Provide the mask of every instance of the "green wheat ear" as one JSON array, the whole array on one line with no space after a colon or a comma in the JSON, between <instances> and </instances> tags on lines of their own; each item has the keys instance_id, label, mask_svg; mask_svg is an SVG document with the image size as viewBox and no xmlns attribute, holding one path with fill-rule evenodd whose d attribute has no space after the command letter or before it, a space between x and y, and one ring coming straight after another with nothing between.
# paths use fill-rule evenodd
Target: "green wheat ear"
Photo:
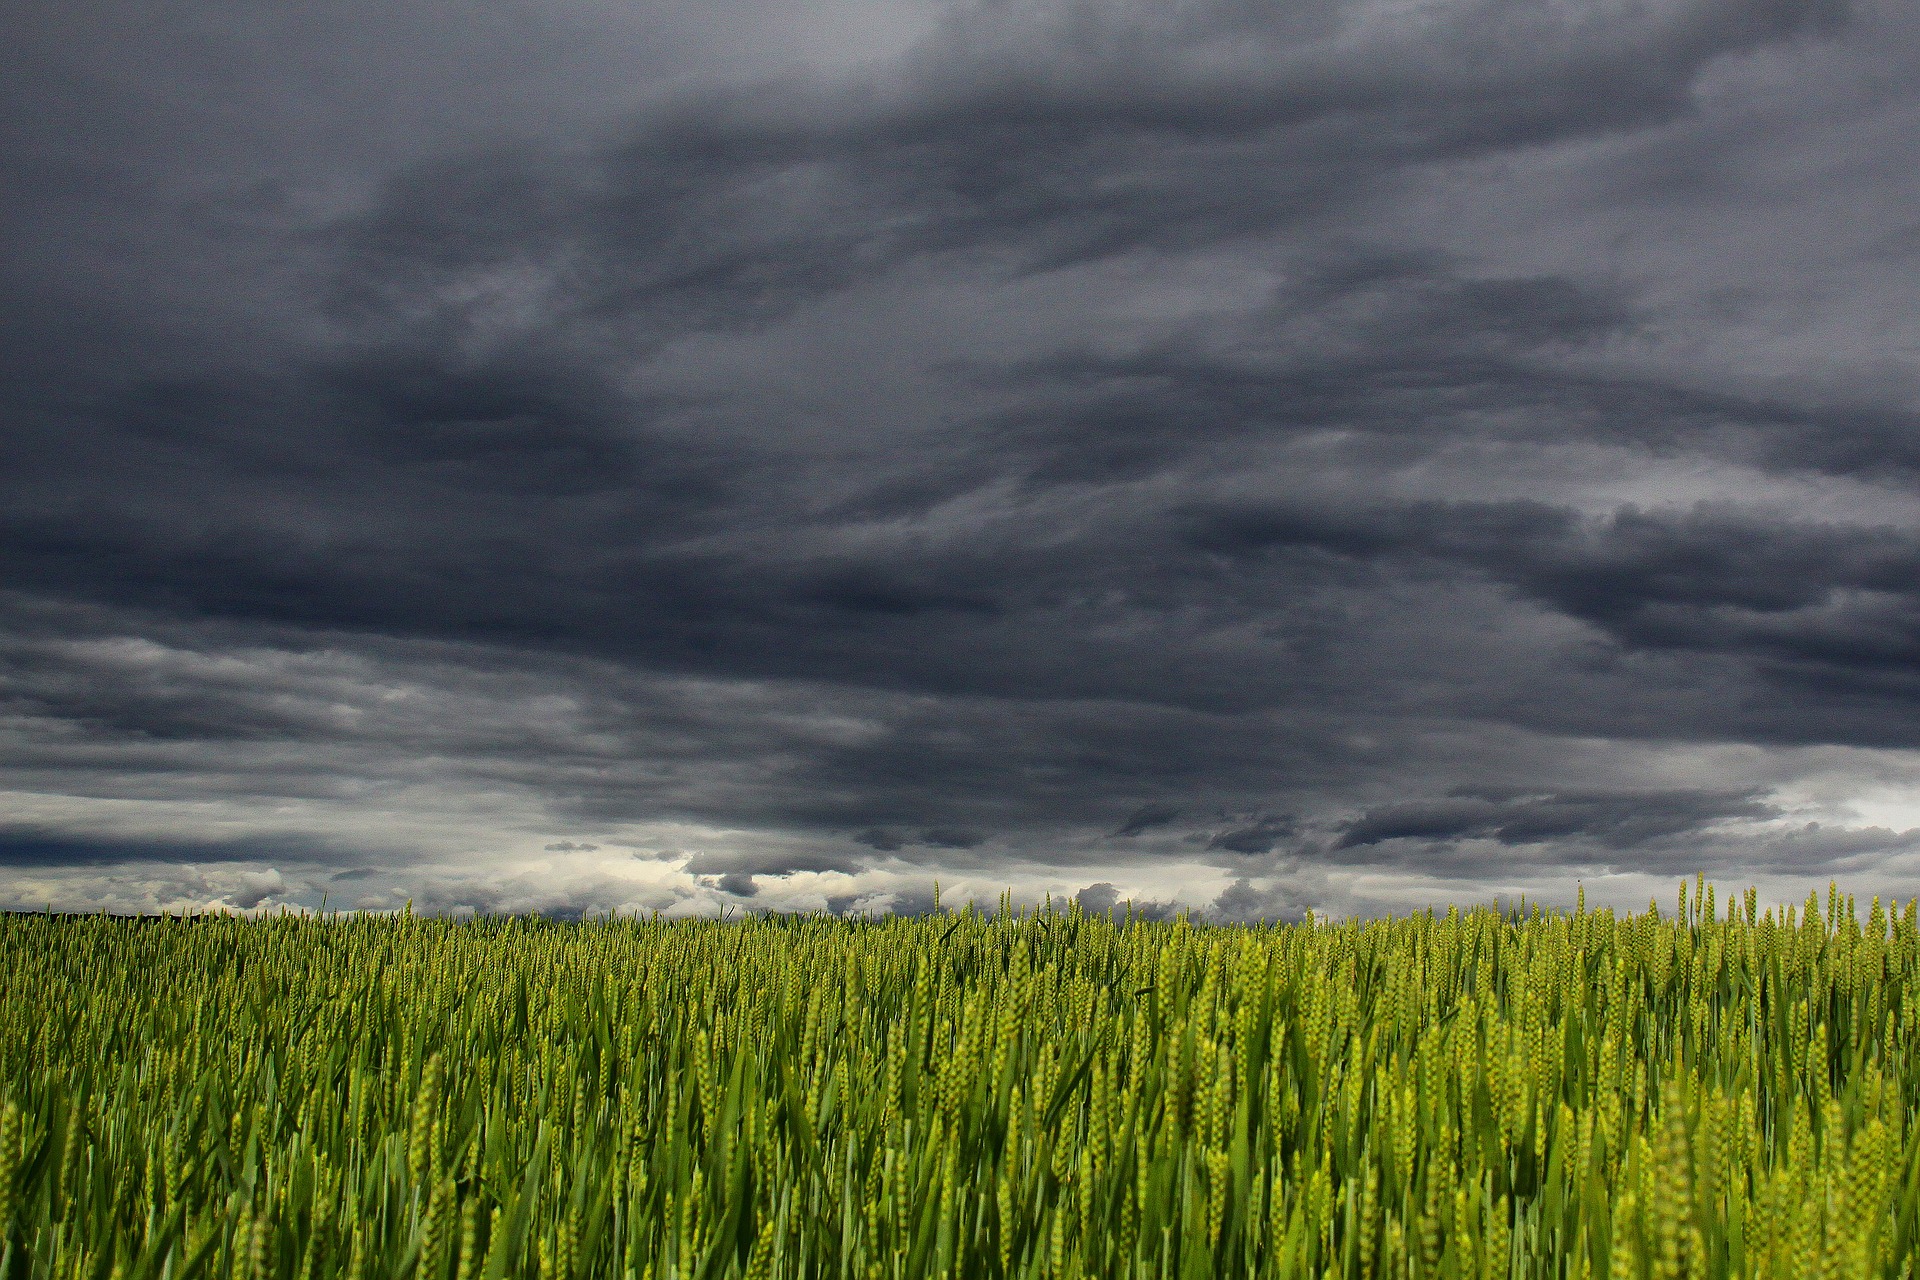
<instances>
[{"instance_id":1,"label":"green wheat ear","mask_svg":"<svg viewBox=\"0 0 1920 1280\"><path fill-rule=\"evenodd\" d=\"M18 1106L10 1100L0 1106L0 1245L7 1240L14 1210L15 1186L19 1169L22 1134L22 1116Z\"/></svg>"}]
</instances>

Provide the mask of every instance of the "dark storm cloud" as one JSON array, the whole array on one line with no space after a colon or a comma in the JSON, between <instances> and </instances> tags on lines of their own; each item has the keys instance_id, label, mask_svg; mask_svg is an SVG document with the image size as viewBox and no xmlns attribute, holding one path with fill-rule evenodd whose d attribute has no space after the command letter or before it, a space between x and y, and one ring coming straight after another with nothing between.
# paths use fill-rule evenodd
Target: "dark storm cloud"
<instances>
[{"instance_id":1,"label":"dark storm cloud","mask_svg":"<svg viewBox=\"0 0 1920 1280\"><path fill-rule=\"evenodd\" d=\"M759 892L753 875L735 872L724 875L717 880L716 885L721 891L736 897L753 897Z\"/></svg>"},{"instance_id":2,"label":"dark storm cloud","mask_svg":"<svg viewBox=\"0 0 1920 1280\"><path fill-rule=\"evenodd\" d=\"M1133 837L1154 828L1165 826L1179 817L1182 811L1179 807L1165 804L1149 804L1136 809L1125 821L1110 834L1117 838Z\"/></svg>"},{"instance_id":3,"label":"dark storm cloud","mask_svg":"<svg viewBox=\"0 0 1920 1280\"><path fill-rule=\"evenodd\" d=\"M1207 843L1207 849L1242 854L1265 854L1296 828L1291 819L1265 818L1250 824L1221 831L1211 836Z\"/></svg>"},{"instance_id":4,"label":"dark storm cloud","mask_svg":"<svg viewBox=\"0 0 1920 1280\"><path fill-rule=\"evenodd\" d=\"M1920 691L1912 679L1920 649L1920 539L1911 530L1855 525L1817 525L1726 506L1656 513L1628 507L1598 519L1529 501L1335 509L1313 504L1196 510L1188 514L1187 540L1202 550L1227 557L1323 553L1353 564L1460 565L1485 574L1521 596L1594 626L1627 648L1731 654L1753 659L1768 680L1905 699Z\"/></svg>"},{"instance_id":5,"label":"dark storm cloud","mask_svg":"<svg viewBox=\"0 0 1920 1280\"><path fill-rule=\"evenodd\" d=\"M1020 459L1036 480L1055 483L1138 479L1229 444L1291 439L1336 430L1352 435L1344 450L1353 460L1389 464L1427 455L1443 442L1465 438L1538 445L1572 438L1667 455L1685 452L1780 472L1852 477L1909 485L1920 464L1920 416L1906 399L1877 399L1869 392L1824 388L1792 396L1773 389L1716 387L1671 369L1655 374L1578 359L1618 343L1656 341L1664 323L1652 308L1615 284L1593 275L1477 275L1443 254L1389 249L1334 238L1297 245L1279 259L1289 276L1263 307L1123 356L1067 351L1023 365L1016 373L1032 402L990 428L991 440Z\"/></svg>"},{"instance_id":6,"label":"dark storm cloud","mask_svg":"<svg viewBox=\"0 0 1920 1280\"><path fill-rule=\"evenodd\" d=\"M1521 796L1457 795L1435 800L1388 805L1368 812L1343 828L1337 848L1352 849L1400 839L1439 840L1486 838L1511 846L1570 839L1589 840L1612 849L1630 849L1730 820L1776 817L1778 811L1751 795L1679 791Z\"/></svg>"},{"instance_id":7,"label":"dark storm cloud","mask_svg":"<svg viewBox=\"0 0 1920 1280\"><path fill-rule=\"evenodd\" d=\"M1910 22L1824 0L1694 0L1583 11L1463 0L1391 17L1356 6L959 6L872 14L896 34L865 63L807 75L771 46L724 57L733 23L837 24L836 9L613 15L596 53L592 16L524 6L490 36L423 2L393 17L422 50L403 68L358 9L320 21L273 10L271 47L218 22L151 24L165 46L247 74L221 103L117 37L70 56L61 22L36 23L9 78L0 359L0 772L17 794L93 804L325 805L307 862L349 862L367 833L327 835L369 796L418 815L468 812L476 795L520 806L491 858L556 853L553 884L498 868L407 886L404 855L349 883L381 906L413 887L433 910L668 908L706 891L770 903L811 877L1075 872L1083 904L1168 900L1183 867L1233 879L1211 908L1229 919L1297 911L1329 887L1298 859L1391 863L1418 843L1443 867L1487 871L1479 847L1525 848L1544 865L1668 860L1787 817L1768 791L1792 771L1649 786L1634 753L1672 742L1920 748L1920 521L1909 506L1920 428L1893 335L1861 339L1799 309L1858 292L1817 262L1716 276L1727 194L1794 167L1857 101L1760 129L1748 118L1804 72L1846 86L1853 60L1899 58ZM1713 306L1773 333L1824 332L1829 368L1778 371L1694 331ZM114 862L51 821L10 867ZM630 847L682 878L632 895L591 855ZM917 910L919 889L873 882L822 902ZM1634 238L1660 203L1691 276ZM1585 790L1566 782L1595 742L1618 750ZM1865 163L1849 181L1861 202L1892 189ZM478 857L464 833L433 857Z\"/></svg>"},{"instance_id":8,"label":"dark storm cloud","mask_svg":"<svg viewBox=\"0 0 1920 1280\"><path fill-rule=\"evenodd\" d=\"M663 335L733 320L731 297L758 310L880 270L898 254L863 243L865 221L897 229L900 209L928 203L957 226L984 219L975 234L931 233L931 243L1016 244L1037 215L1018 213L1059 170L1059 152L1090 147L1098 165L1258 205L1262 227L1286 216L1231 185L1163 174L1105 143L1109 129L1188 147L1214 133L1237 137L1370 108L1391 113L1448 83L1403 67L1347 100L1318 72L1227 109L1229 85L1153 87L1107 77L1140 70L1118 53L1117 67L1080 58L1063 88L997 75L942 83L982 106L923 117L914 104L795 129L727 100L674 110L601 160L605 173L494 156L414 173L352 230L340 282L365 339L293 381L122 391L147 408L101 404L99 432L135 425L166 447L140 470L237 463L232 508L183 521L172 491L103 522L90 502L61 501L60 486L8 522L21 584L167 602L269 620L635 648L653 662L819 676L905 649L899 630L917 621L1011 630L1018 607L1113 571L1129 550L1104 530L1087 554L1034 558L990 542L955 548L883 546L852 558L819 544L798 564L754 545L687 552L660 545L794 510L802 493L718 477L755 473L759 441L739 438L707 458L683 436L664 436L576 347L584 332L658 313ZM1419 261L1376 256L1314 265L1295 294L1354 311L1354 339L1446 387L1473 390L1494 352L1584 339L1620 323L1619 307L1557 280L1450 280ZM1202 394L1150 366L1128 372L1108 403L1042 432L1036 477L1064 482L1167 462L1280 417L1291 428L1381 409L1397 392L1372 386L1351 358L1277 383L1255 377ZM1589 126L1560 81L1514 66L1514 93L1436 101L1414 136L1504 137L1509 127L1470 123L1485 114ZM1795 7L1770 16L1703 6L1657 70L1677 87L1711 54L1779 34L1816 15ZM1610 128L1624 103L1675 104L1643 65L1622 76L1612 61L1645 52L1633 39L1591 51L1612 92L1584 106ZM493 310L532 307L544 339L466 352ZM305 415L312 444L285 438L252 484L265 414ZM949 191L953 156L977 151L997 180ZM282 497L287 482L320 466L333 473L321 500ZM1024 144L1048 154L1038 173L998 170ZM939 651L902 677L918 684L956 663ZM1227 15L1203 13L1180 37L1205 42ZM1152 183L1130 197L1159 217L1166 194ZM1092 216L1062 191L1047 218ZM983 673L1000 686L1031 685L1038 672ZM830 545L832 531L802 526L784 532ZM1313 410L1315 381L1345 404ZM814 637L811 654L788 647L792 635Z\"/></svg>"},{"instance_id":9,"label":"dark storm cloud","mask_svg":"<svg viewBox=\"0 0 1920 1280\"><path fill-rule=\"evenodd\" d=\"M266 862L322 864L342 858L342 851L304 837L266 836L224 840L177 840L75 835L32 828L0 829L0 866L12 868L177 863Z\"/></svg>"},{"instance_id":10,"label":"dark storm cloud","mask_svg":"<svg viewBox=\"0 0 1920 1280\"><path fill-rule=\"evenodd\" d=\"M713 92L659 108L631 139L580 163L548 163L519 152L421 168L353 231L340 304L363 322L470 321L476 276L565 263L567 282L560 319L609 318L646 336L759 319L917 254L983 248L1040 266L1268 231L1356 195L1393 167L1646 125L1684 112L1693 80L1712 59L1800 33L1831 29L1847 12L1844 3L1694 1L1663 14L1623 13L1576 23L1539 11L1489 23L1477 4L1441 11L1437 33L1375 28L1360 39L1339 41L1335 9L1308 27L1250 22L1238 5L1200 5L1150 20L1125 8L1008 16L991 7L961 8L889 85L856 93L800 87Z\"/></svg>"},{"instance_id":11,"label":"dark storm cloud","mask_svg":"<svg viewBox=\"0 0 1920 1280\"><path fill-rule=\"evenodd\" d=\"M1299 921L1321 897L1313 878L1294 872L1257 883L1249 877L1238 878L1211 903L1206 914L1215 919L1231 922L1247 922L1267 920Z\"/></svg>"},{"instance_id":12,"label":"dark storm cloud","mask_svg":"<svg viewBox=\"0 0 1920 1280\"><path fill-rule=\"evenodd\" d=\"M1091 914L1104 915L1119 911L1130 912L1134 917L1155 920L1169 919L1177 912L1170 903L1152 901L1139 901L1123 897L1112 883L1100 882L1085 886L1073 896L1082 910Z\"/></svg>"},{"instance_id":13,"label":"dark storm cloud","mask_svg":"<svg viewBox=\"0 0 1920 1280\"><path fill-rule=\"evenodd\" d=\"M1119 901L1118 890L1110 883L1103 882L1089 885L1082 889L1074 897L1084 911L1094 914L1104 914L1112 911Z\"/></svg>"},{"instance_id":14,"label":"dark storm cloud","mask_svg":"<svg viewBox=\"0 0 1920 1280\"><path fill-rule=\"evenodd\" d=\"M932 828L922 833L921 842L934 848L945 849L970 849L985 843L986 837L980 833L960 828Z\"/></svg>"}]
</instances>

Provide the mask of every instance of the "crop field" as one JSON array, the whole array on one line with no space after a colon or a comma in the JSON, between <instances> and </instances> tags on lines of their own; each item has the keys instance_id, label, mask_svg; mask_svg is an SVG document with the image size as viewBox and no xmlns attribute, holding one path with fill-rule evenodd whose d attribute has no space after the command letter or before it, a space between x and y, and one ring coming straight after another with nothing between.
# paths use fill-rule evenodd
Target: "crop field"
<instances>
[{"instance_id":1,"label":"crop field","mask_svg":"<svg viewBox=\"0 0 1920 1280\"><path fill-rule=\"evenodd\" d=\"M1914 1126L1920 949L1915 913L1839 895L1762 913L1751 891L1723 905L1695 881L1665 911L1449 912L1378 921L1235 927L1015 909L874 920L766 916L699 922L293 916L150 921L34 915L0 917L0 1280L669 1278L1070 1277L1909 1277L1920 1202Z\"/></svg>"}]
</instances>

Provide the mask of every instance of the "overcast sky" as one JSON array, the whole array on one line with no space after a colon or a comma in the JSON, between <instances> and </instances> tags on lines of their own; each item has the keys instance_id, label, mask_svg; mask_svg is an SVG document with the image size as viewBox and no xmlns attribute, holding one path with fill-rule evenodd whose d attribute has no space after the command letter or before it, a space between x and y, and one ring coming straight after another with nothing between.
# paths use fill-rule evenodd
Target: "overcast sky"
<instances>
[{"instance_id":1,"label":"overcast sky","mask_svg":"<svg viewBox=\"0 0 1920 1280\"><path fill-rule=\"evenodd\" d=\"M904 910L1012 893L1243 918L1528 897L1643 904L1694 871L1781 900L1821 887L1920 893L1920 11L1908 0L635 0L70 0L8 5L0 115L0 906L116 910L296 906L549 911Z\"/></svg>"}]
</instances>

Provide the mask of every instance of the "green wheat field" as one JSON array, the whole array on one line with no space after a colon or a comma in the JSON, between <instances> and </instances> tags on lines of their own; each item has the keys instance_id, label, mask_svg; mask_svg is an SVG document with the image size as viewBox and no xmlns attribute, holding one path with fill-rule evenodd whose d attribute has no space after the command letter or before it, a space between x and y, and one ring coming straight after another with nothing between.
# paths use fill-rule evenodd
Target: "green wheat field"
<instances>
[{"instance_id":1,"label":"green wheat field","mask_svg":"<svg viewBox=\"0 0 1920 1280\"><path fill-rule=\"evenodd\" d=\"M1917 905L1862 908L1834 890L1795 909L1760 912L1752 891L1716 910L1713 888L1694 882L1665 913L1448 911L1387 920L1234 927L1031 909L868 920L766 915L721 922L305 916L144 921L40 914L0 917L0 1280L577 1278L1168 1277L1908 1277L1920 1218L1920 1156L1909 1117L1920 1081Z\"/></svg>"}]
</instances>

